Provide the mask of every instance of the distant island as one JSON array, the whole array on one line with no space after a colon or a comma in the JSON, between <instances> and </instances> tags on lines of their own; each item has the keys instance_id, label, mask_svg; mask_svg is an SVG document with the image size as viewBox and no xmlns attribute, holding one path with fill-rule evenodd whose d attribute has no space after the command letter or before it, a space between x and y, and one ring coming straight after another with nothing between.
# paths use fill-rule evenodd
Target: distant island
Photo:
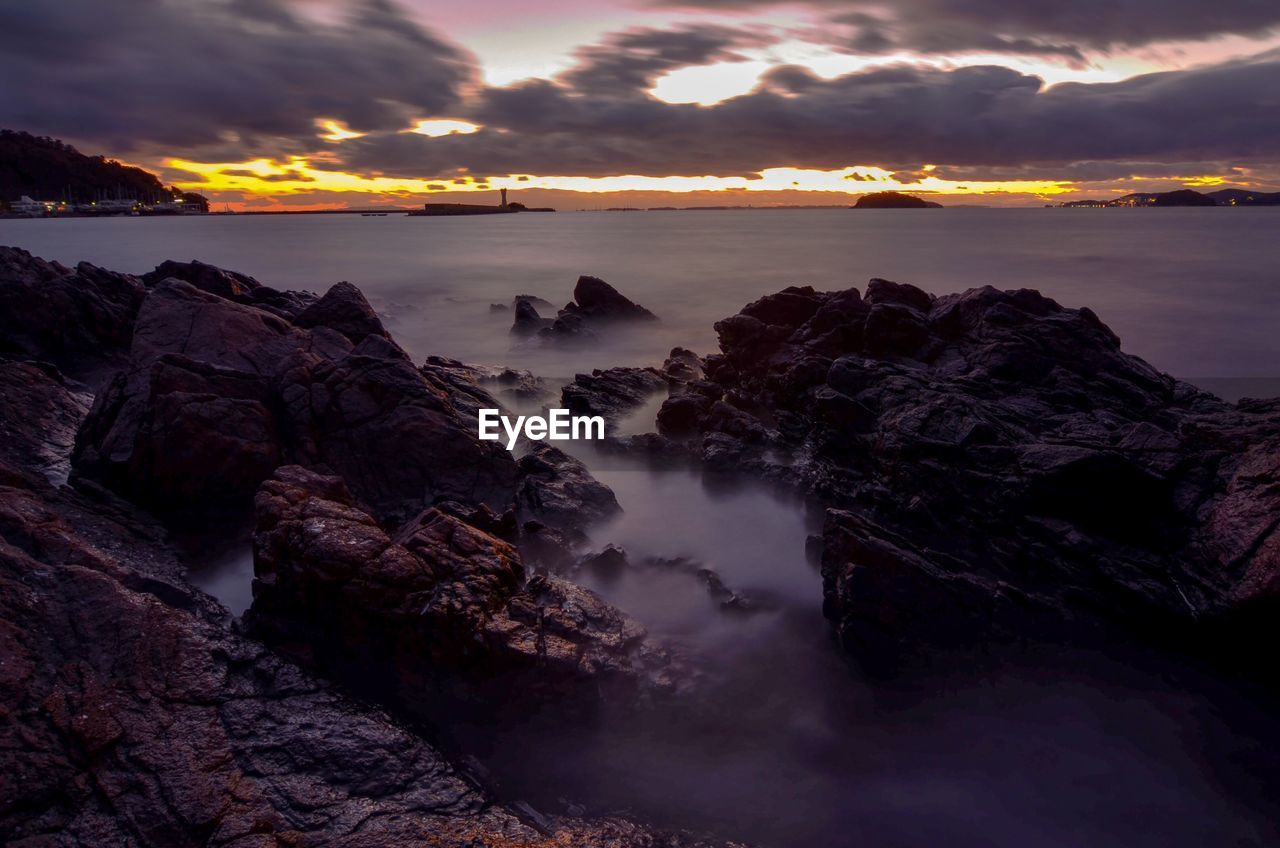
<instances>
[{"instance_id":1,"label":"distant island","mask_svg":"<svg viewBox=\"0 0 1280 848\"><path fill-rule=\"evenodd\" d=\"M1056 204L1060 208L1123 208L1178 207L1241 206L1269 206L1280 205L1280 192L1267 193L1233 188L1204 193L1189 189L1151 193L1133 193L1109 200L1097 199L1083 199Z\"/></svg>"},{"instance_id":2,"label":"distant island","mask_svg":"<svg viewBox=\"0 0 1280 848\"><path fill-rule=\"evenodd\" d=\"M943 208L941 204L932 201L928 201L913 195L892 191L886 191L862 195L851 208L858 209L910 209Z\"/></svg>"},{"instance_id":3,"label":"distant island","mask_svg":"<svg viewBox=\"0 0 1280 848\"><path fill-rule=\"evenodd\" d=\"M154 173L99 156L88 156L62 141L4 128L0 133L0 207L13 214L32 216L60 214L170 214L208 211L208 201L201 195L165 186Z\"/></svg>"}]
</instances>

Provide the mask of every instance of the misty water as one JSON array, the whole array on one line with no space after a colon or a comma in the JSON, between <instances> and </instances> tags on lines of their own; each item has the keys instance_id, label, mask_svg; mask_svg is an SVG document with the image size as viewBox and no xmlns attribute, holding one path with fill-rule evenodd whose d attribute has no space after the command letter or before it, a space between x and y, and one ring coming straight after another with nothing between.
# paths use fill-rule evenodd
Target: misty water
<instances>
[{"instance_id":1,"label":"misty water","mask_svg":"<svg viewBox=\"0 0 1280 848\"><path fill-rule=\"evenodd\" d=\"M653 557L669 563L577 578L692 655L707 675L696 703L566 726L553 715L532 715L499 727L460 718L442 733L489 768L501 794L547 812L621 813L770 846L1280 845L1280 744L1272 701L1187 665L1118 648L1110 655L1062 651L1031 652L999 663L948 664L886 685L869 680L835 647L821 612L821 579L805 555L805 537L817 529L801 505L750 483L720 484L686 471L653 472L578 446L573 449L617 495L625 513L592 533L595 547L617 543L636 564ZM1127 351L1225 396L1280 394L1280 345L1273 329L1280 310L1280 213L1269 209L1043 210L960 209L936 211L787 210L521 215L460 219L336 216L0 221L0 241L67 263L81 260L139 273L166 259L198 259L242 271L276 287L321 290L343 278L359 285L415 359L436 353L474 363L523 367L557 382L594 367L658 364L674 344L705 354L716 349L712 323L784 285L860 286L876 275L944 293L982 284L1037 288L1068 306L1090 306L1121 336ZM507 331L512 315L488 309L526 292L562 305L583 272L600 276L661 316L661 324L609 335L594 346L567 350L514 341ZM248 604L251 561L243 545L216 549L194 579L238 613ZM694 572L713 568L729 588L760 600L762 611L747 615L722 611ZM625 422L627 432L652 430L655 402Z\"/></svg>"}]
</instances>

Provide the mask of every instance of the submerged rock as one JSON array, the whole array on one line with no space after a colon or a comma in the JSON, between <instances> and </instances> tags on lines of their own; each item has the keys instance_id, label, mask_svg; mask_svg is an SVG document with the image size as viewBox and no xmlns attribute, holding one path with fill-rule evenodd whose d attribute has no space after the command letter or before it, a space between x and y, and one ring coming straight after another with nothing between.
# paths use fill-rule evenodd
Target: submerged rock
<instances>
[{"instance_id":1,"label":"submerged rock","mask_svg":"<svg viewBox=\"0 0 1280 848\"><path fill-rule=\"evenodd\" d=\"M419 371L428 381L449 391L461 400L454 405L474 416L481 407L494 408L494 397L504 397L516 403L538 402L546 399L551 393L545 380L526 370L466 364L446 357L428 356Z\"/></svg>"},{"instance_id":2,"label":"submerged rock","mask_svg":"<svg viewBox=\"0 0 1280 848\"><path fill-rule=\"evenodd\" d=\"M547 342L570 343L594 340L600 331L612 324L658 320L653 313L627 298L607 283L595 277L581 276L574 288L574 299L558 312L554 319L543 318L536 307L551 307L545 300L528 296L517 296L514 301L515 318L511 331L513 335L524 336L536 335Z\"/></svg>"},{"instance_id":3,"label":"submerged rock","mask_svg":"<svg viewBox=\"0 0 1280 848\"><path fill-rule=\"evenodd\" d=\"M1280 478L1274 458L1280 451L1280 400L1232 406L1167 376L1120 350L1118 338L1088 309L1067 309L1033 291L984 288L937 298L913 287L874 279L865 293L791 288L757 301L717 325L722 353L705 360L709 383L668 400L659 418L665 429L698 433L705 466L789 480L832 506L823 540L825 607L847 649L883 668L916 661L939 647L978 643L991 638L1090 639L1105 628L1122 627L1154 639L1193 642L1213 634L1253 633L1278 602ZM1229 641L1209 648L1221 660L1236 650Z\"/></svg>"},{"instance_id":4,"label":"submerged rock","mask_svg":"<svg viewBox=\"0 0 1280 848\"><path fill-rule=\"evenodd\" d=\"M578 315L589 321L599 322L618 321L652 321L658 319L653 313L624 296L615 288L599 278L584 275L579 277L573 293L574 301L567 305L562 311Z\"/></svg>"},{"instance_id":5,"label":"submerged rock","mask_svg":"<svg viewBox=\"0 0 1280 848\"><path fill-rule=\"evenodd\" d=\"M511 333L520 336L528 336L536 334L551 325L552 320L542 318L531 301L517 299L515 303L515 313Z\"/></svg>"}]
</instances>

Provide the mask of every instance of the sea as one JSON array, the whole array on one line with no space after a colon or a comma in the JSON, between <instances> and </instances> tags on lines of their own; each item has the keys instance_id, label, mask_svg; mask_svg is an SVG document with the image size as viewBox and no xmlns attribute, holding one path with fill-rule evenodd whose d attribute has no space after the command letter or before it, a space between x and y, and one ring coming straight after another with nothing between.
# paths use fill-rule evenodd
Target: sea
<instances>
[{"instance_id":1,"label":"sea","mask_svg":"<svg viewBox=\"0 0 1280 848\"><path fill-rule=\"evenodd\" d=\"M689 471L656 471L604 457L579 444L578 454L617 495L623 515L592 532L593 545L618 544L637 562L647 557L712 567L731 589L770 600L765 611L749 616L722 612L690 568L636 568L612 575L583 574L582 581L694 658L707 676L696 711L665 708L583 724L534 711L498 725L459 714L441 718L438 736L482 763L500 796L548 813L622 814L764 846L1008 846L1174 846L1280 846L1280 731L1271 697L1191 664L1130 650L1038 652L999 661L950 662L889 683L868 678L839 651L821 614L821 577L804 552L817 518L801 504L750 483L724 487ZM1229 400L1280 395L1280 211L1269 209L972 209L930 210L738 210L539 214L448 218L301 215L0 221L0 241L67 264L83 261L139 274L167 259L197 259L243 272L275 287L317 291L344 279L360 286L397 340L417 359L436 353L472 363L529 369L555 383L598 367L658 364L676 344L703 354L716 351L714 322L789 284L837 290L882 277L942 294L982 285L1036 289L1069 307L1089 306L1119 335L1126 351ZM657 325L610 331L592 345L567 349L510 336L512 297L526 293L563 306L581 274L599 276L660 316ZM252 558L244 540L206 550L192 579L238 614L251 603ZM624 422L630 433L653 429L656 400Z\"/></svg>"}]
</instances>

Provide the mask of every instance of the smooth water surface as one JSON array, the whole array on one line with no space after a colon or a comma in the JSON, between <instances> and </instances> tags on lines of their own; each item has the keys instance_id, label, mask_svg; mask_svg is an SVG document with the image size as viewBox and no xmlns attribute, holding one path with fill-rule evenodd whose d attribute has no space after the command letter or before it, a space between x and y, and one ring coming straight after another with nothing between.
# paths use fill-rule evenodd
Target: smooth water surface
<instances>
[{"instance_id":1,"label":"smooth water surface","mask_svg":"<svg viewBox=\"0 0 1280 848\"><path fill-rule=\"evenodd\" d=\"M165 259L198 259L247 273L274 287L322 290L342 279L358 284L388 321L391 331L416 356L439 354L483 364L521 364L560 376L595 367L656 362L678 343L705 354L714 350L713 323L761 296L795 283L830 289L864 285L871 276L912 283L939 294L987 284L1003 288L1033 287L1069 306L1089 306L1122 337L1127 350L1182 378L1280 378L1280 349L1273 332L1280 309L1280 210L1261 209L1149 209L760 210L626 213L569 213L443 218L341 215L225 216L0 221L0 244L13 244L65 263L87 260L115 270L143 273ZM488 306L528 292L563 305L580 273L600 276L663 318L659 328L612 335L609 342L586 350L512 349L509 314L490 315Z\"/></svg>"}]
</instances>

